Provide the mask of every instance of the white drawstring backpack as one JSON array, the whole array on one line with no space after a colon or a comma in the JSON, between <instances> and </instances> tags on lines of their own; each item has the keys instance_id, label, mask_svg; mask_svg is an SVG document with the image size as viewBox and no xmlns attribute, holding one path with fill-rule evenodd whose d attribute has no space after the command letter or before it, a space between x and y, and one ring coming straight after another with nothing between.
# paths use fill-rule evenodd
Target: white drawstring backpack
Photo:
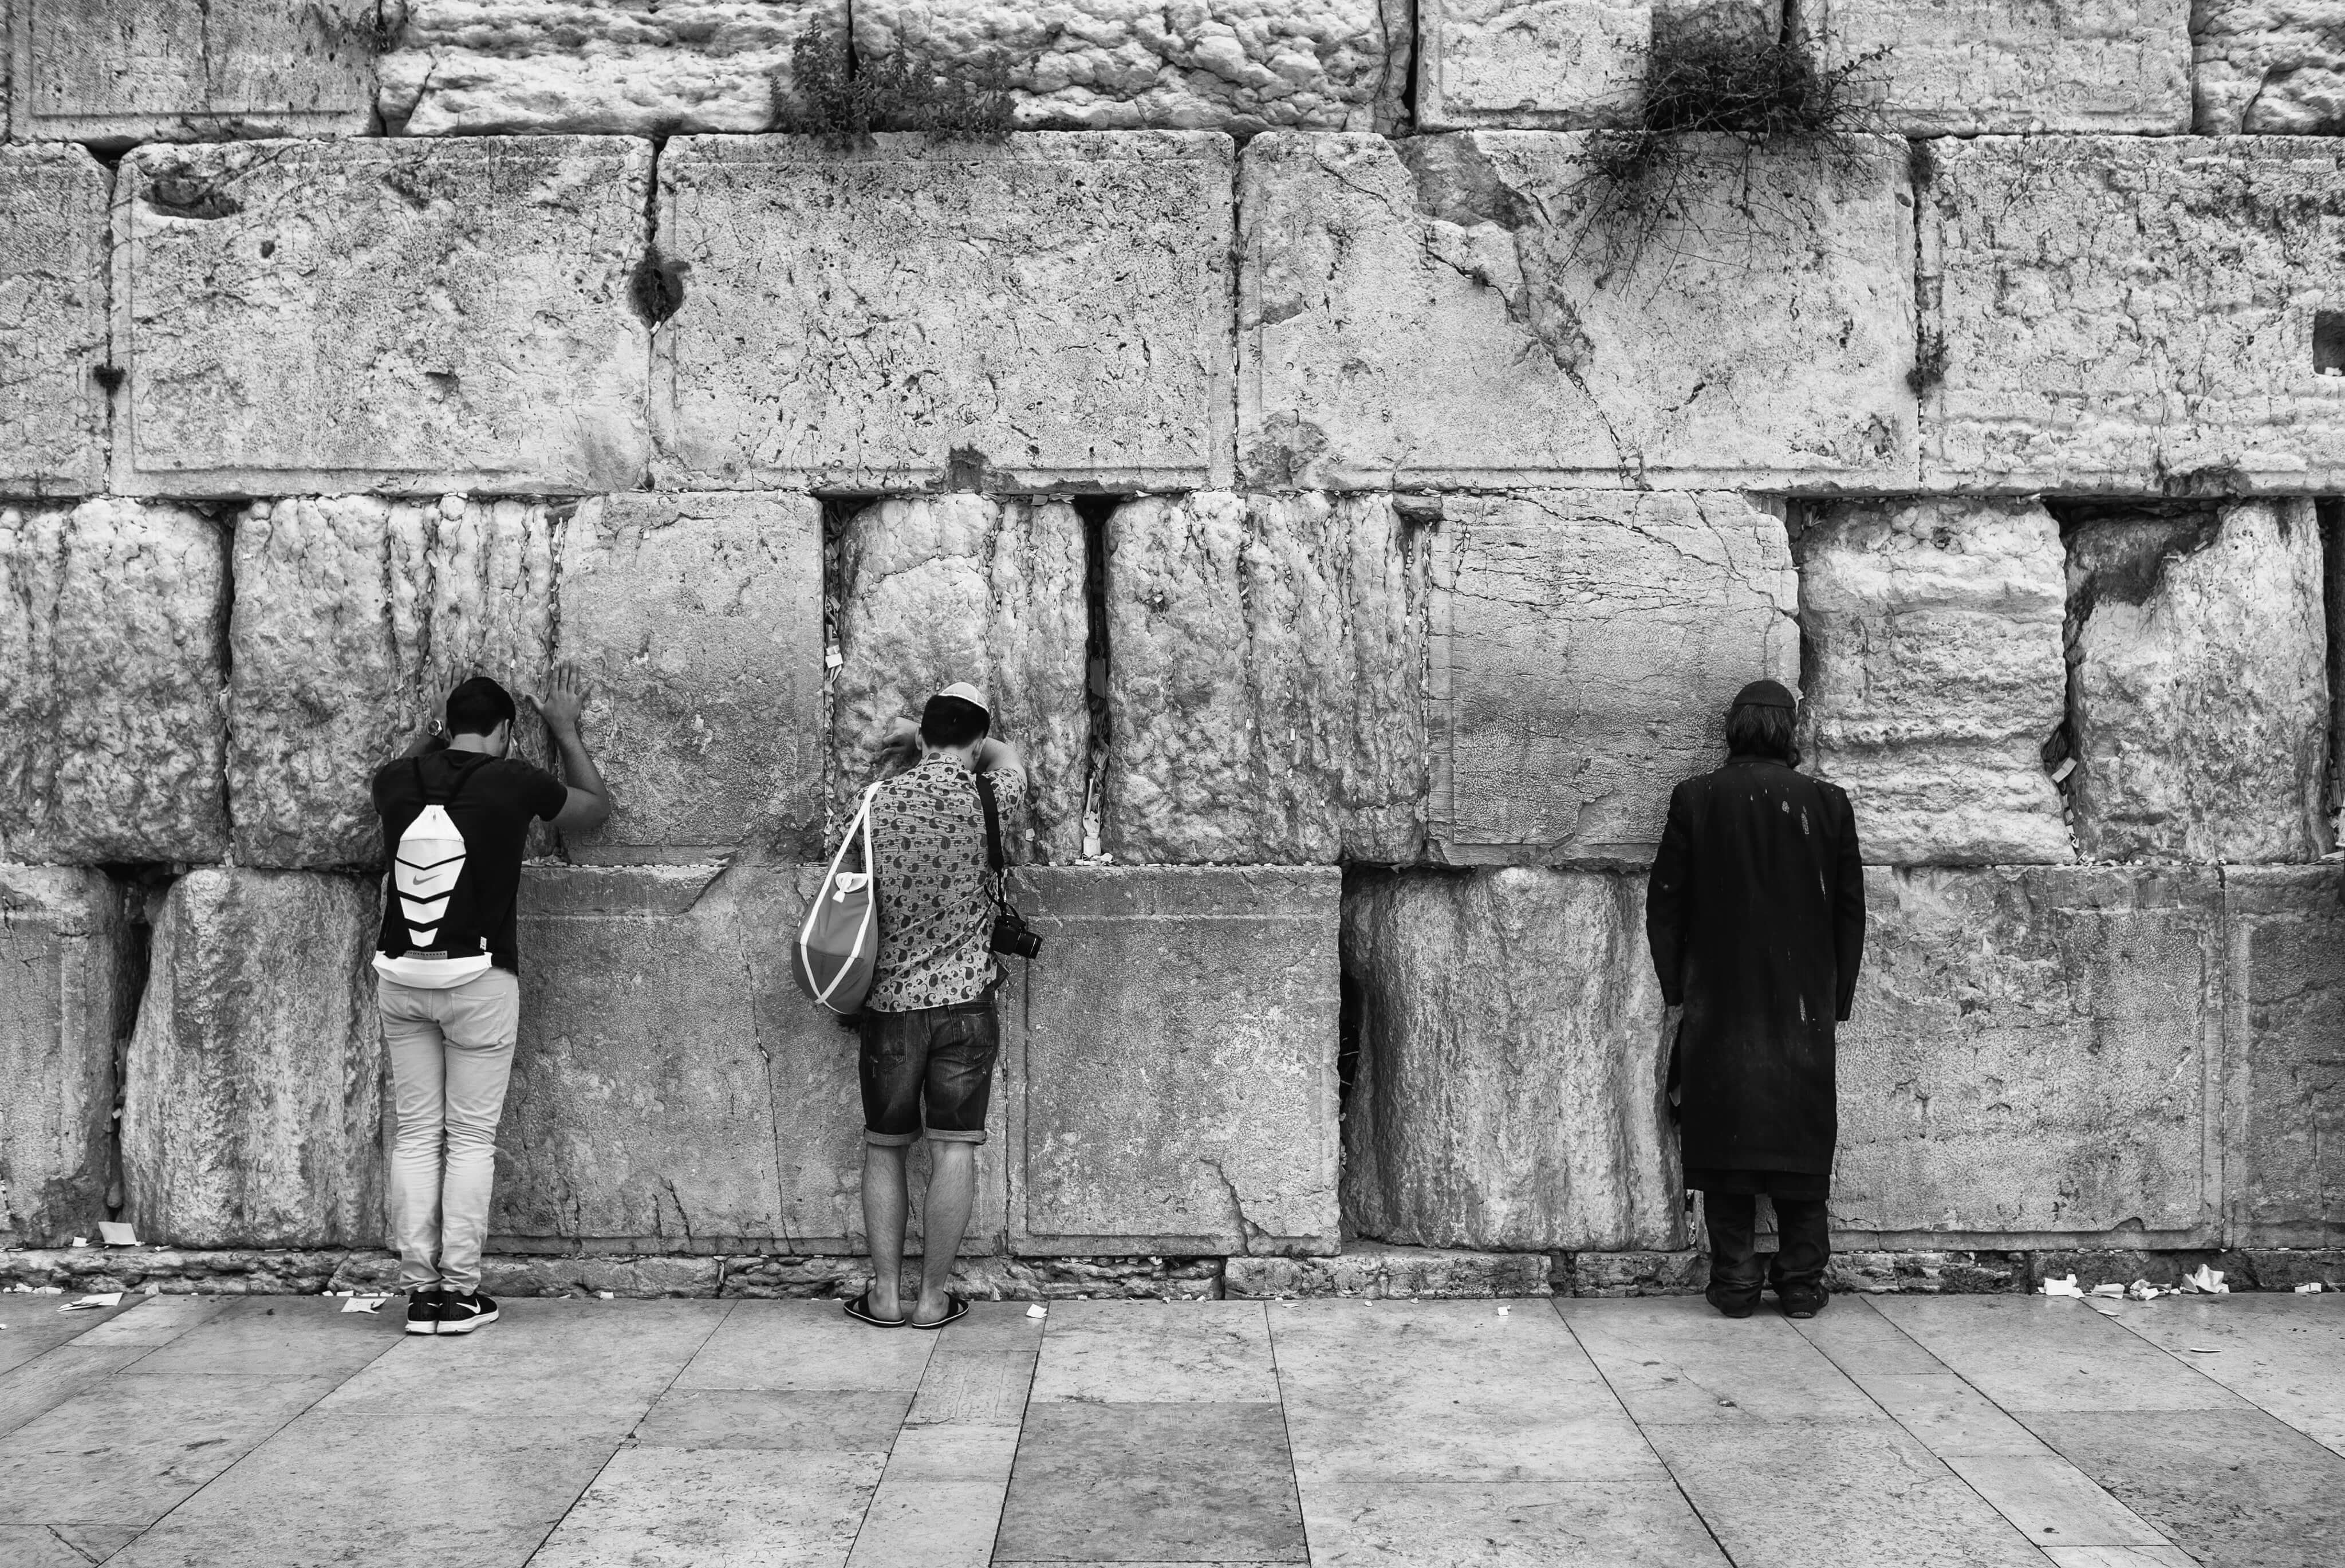
<instances>
[{"instance_id":1,"label":"white drawstring backpack","mask_svg":"<svg viewBox=\"0 0 2345 1568\"><path fill-rule=\"evenodd\" d=\"M392 859L391 878L397 911L408 934L408 951L399 954L378 953L373 961L378 972L395 983L422 989L446 989L460 985L488 971L493 962L483 942L473 940L474 953L451 953L440 936L468 860L468 845L442 803L431 801L421 784L421 761L416 766L418 790L426 794L426 805L402 832Z\"/></svg>"},{"instance_id":2,"label":"white drawstring backpack","mask_svg":"<svg viewBox=\"0 0 2345 1568\"><path fill-rule=\"evenodd\" d=\"M873 980L878 932L876 907L876 866L871 841L870 815L878 783L868 788L800 928L794 952L794 970L800 988L811 1001L844 1016L858 1013ZM848 851L861 838L863 871L843 870Z\"/></svg>"}]
</instances>

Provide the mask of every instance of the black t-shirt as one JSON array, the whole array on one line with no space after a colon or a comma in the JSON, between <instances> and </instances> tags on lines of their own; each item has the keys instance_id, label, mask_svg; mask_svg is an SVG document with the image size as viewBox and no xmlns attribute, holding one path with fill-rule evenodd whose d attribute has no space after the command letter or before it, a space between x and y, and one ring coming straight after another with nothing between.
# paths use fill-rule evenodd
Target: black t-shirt
<instances>
[{"instance_id":1,"label":"black t-shirt","mask_svg":"<svg viewBox=\"0 0 2345 1568\"><path fill-rule=\"evenodd\" d=\"M388 764L374 776L371 799L383 822L385 862L394 860L401 835L431 799L441 804L464 839L473 931L455 934L486 939L495 967L518 972L516 907L520 871L532 818L552 820L566 804L567 788L549 773L529 763L444 748ZM386 876L386 907L378 949L394 956L404 948L405 930L391 906L397 896Z\"/></svg>"}]
</instances>

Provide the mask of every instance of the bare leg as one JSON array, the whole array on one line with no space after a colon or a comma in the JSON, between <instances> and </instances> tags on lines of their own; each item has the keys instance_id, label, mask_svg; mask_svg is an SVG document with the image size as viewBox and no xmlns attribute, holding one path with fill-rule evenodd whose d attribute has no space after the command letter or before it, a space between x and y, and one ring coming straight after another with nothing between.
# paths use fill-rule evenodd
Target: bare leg
<instances>
[{"instance_id":1,"label":"bare leg","mask_svg":"<svg viewBox=\"0 0 2345 1568\"><path fill-rule=\"evenodd\" d=\"M900 1287L908 1200L906 1172L907 1146L877 1146L866 1143L861 1196L873 1277L869 1304L874 1314L882 1318L901 1317Z\"/></svg>"},{"instance_id":2,"label":"bare leg","mask_svg":"<svg viewBox=\"0 0 2345 1568\"><path fill-rule=\"evenodd\" d=\"M915 1321L932 1322L943 1318L949 1308L947 1285L973 1209L975 1144L931 1138L929 1144L931 1168L924 1209L924 1242L921 1293L914 1314Z\"/></svg>"}]
</instances>

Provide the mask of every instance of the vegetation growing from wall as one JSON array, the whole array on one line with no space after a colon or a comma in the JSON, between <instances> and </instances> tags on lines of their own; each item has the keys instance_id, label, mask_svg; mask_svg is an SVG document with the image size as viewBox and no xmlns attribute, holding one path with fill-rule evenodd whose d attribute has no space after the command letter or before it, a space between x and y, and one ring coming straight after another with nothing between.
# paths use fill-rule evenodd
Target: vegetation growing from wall
<instances>
[{"instance_id":1,"label":"vegetation growing from wall","mask_svg":"<svg viewBox=\"0 0 2345 1568\"><path fill-rule=\"evenodd\" d=\"M1006 74L997 66L976 66L933 57L908 45L877 58L859 56L842 39L827 39L811 29L794 43L791 76L786 80L777 73L773 81L776 130L818 137L842 151L864 146L879 131L921 132L935 139L1000 140L1010 132L1012 106Z\"/></svg>"}]
</instances>

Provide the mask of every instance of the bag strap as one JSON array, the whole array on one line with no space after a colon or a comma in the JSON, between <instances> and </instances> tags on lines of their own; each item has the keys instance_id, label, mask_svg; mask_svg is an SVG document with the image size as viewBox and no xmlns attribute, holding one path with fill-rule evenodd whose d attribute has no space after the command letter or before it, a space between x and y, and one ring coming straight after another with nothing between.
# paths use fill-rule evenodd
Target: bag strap
<instances>
[{"instance_id":1,"label":"bag strap","mask_svg":"<svg viewBox=\"0 0 2345 1568\"><path fill-rule=\"evenodd\" d=\"M973 775L976 789L981 803L985 820L989 867L997 878L1006 870L1006 860L1001 839L998 808L991 779L988 774L980 772Z\"/></svg>"},{"instance_id":2,"label":"bag strap","mask_svg":"<svg viewBox=\"0 0 2345 1568\"><path fill-rule=\"evenodd\" d=\"M434 804L444 806L452 804L465 785L478 769L478 764L459 773L454 786L449 790L445 800L432 801L430 787L425 783L421 764L423 758L419 756L411 759L419 795L427 806Z\"/></svg>"}]
</instances>

